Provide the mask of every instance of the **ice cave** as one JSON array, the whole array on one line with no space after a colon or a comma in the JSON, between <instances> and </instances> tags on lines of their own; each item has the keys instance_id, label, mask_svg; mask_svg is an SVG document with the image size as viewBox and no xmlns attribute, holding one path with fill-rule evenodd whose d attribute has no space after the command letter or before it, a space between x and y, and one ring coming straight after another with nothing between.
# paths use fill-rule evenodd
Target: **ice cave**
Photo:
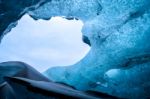
<instances>
[{"instance_id":1,"label":"ice cave","mask_svg":"<svg viewBox=\"0 0 150 99\"><path fill-rule=\"evenodd\" d=\"M0 99L51 99L55 98L62 99L121 99L150 99L150 77L149 79L150 71L150 46L149 42L150 34L150 0L6 0L0 0L0 32L1 44L5 37L16 27L19 20L27 14L35 20L45 20L47 21L54 17L58 16L64 18L68 20L81 20L83 23L82 31L83 42L90 46L89 52L84 57L74 64L67 66L63 66L49 67L46 71L41 73L34 68L34 66L23 61L10 61L8 62L4 61L0 63Z\"/></svg>"}]
</instances>

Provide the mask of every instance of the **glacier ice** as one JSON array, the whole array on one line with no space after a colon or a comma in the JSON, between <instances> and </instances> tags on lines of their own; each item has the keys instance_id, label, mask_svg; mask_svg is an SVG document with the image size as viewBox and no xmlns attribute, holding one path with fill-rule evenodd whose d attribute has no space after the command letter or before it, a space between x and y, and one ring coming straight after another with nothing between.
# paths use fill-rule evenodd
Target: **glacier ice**
<instances>
[{"instance_id":1,"label":"glacier ice","mask_svg":"<svg viewBox=\"0 0 150 99\"><path fill-rule=\"evenodd\" d=\"M150 46L149 42L150 34L150 1L146 0L48 0L38 8L32 10L28 9L26 13L35 19L43 19L47 20L55 16L60 16L68 18L74 18L82 20L84 23L82 30L85 42L90 44L91 48L89 52L82 60L75 64L67 67L56 67L48 69L44 74L50 79L57 82L62 82L70 85L80 90L92 90L106 93L123 98L149 98L150 88L150 80L148 76L150 73Z\"/></svg>"},{"instance_id":2,"label":"glacier ice","mask_svg":"<svg viewBox=\"0 0 150 99\"><path fill-rule=\"evenodd\" d=\"M82 31L84 36L85 36L89 39L91 46L91 50L84 59L77 63L71 66L67 67L57 67L51 68L44 73L46 76L52 80L66 83L76 87L77 89L84 90L93 90L105 92L114 95L127 98L132 97L139 97L144 94L146 96L149 92L140 86L146 85L144 83L150 81L147 76L149 72L144 69L150 70L148 68L150 45L146 42L149 40L150 34L149 30L150 18L149 6L150 2L143 0L139 1L135 0L108 0L110 1L102 0L91 0L87 1L81 0L72 0L66 1L62 0L58 1L52 0L52 2L47 3L38 9L31 13L28 13L33 17L45 19L49 18L53 16L67 16L65 17L71 16L83 20L84 24ZM135 95L140 92L142 94ZM135 80L138 76L139 79ZM127 90L130 89L130 91Z\"/></svg>"}]
</instances>

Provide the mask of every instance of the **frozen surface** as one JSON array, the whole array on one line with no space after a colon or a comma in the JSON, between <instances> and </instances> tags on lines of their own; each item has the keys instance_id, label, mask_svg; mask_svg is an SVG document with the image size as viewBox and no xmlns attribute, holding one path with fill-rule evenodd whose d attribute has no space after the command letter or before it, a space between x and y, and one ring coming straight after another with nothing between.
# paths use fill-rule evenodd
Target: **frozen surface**
<instances>
[{"instance_id":1,"label":"frozen surface","mask_svg":"<svg viewBox=\"0 0 150 99\"><path fill-rule=\"evenodd\" d=\"M90 0L86 1L82 0L72 0L66 1L62 0L58 1L53 0L50 2L45 4L35 11L30 13L33 17L38 18L47 19L53 16L61 16L72 17L77 18L83 20L84 24L82 31L84 36L88 37L90 41L91 45L91 49L87 56L77 63L69 67L57 67L51 68L44 73L48 77L52 80L66 83L76 87L77 89L84 90L90 89L104 92L118 96L127 98L132 97L144 97L142 96L148 97L149 90L148 89L149 84L148 84L150 80L148 76L150 72L149 67L150 55L149 57L150 48L150 44L148 43L150 35L150 17L149 6L150 2L146 0L113 0Z\"/></svg>"},{"instance_id":2,"label":"frozen surface","mask_svg":"<svg viewBox=\"0 0 150 99\"><path fill-rule=\"evenodd\" d=\"M146 0L47 0L47 2L35 10L28 10L27 13L35 19L43 19L47 20L54 16L59 16L66 17L68 20L73 18L82 20L84 23L82 30L84 41L90 45L91 45L91 49L87 55L79 62L73 65L66 67L56 67L48 69L44 74L50 79L57 82L62 82L70 85L80 90L93 90L103 92L123 98L132 98L136 99L149 98L150 88L150 79L148 75L150 74L150 46L149 42L150 34L150 1ZM9 26L8 28L4 30L10 30ZM5 33L2 31L3 35Z\"/></svg>"}]
</instances>

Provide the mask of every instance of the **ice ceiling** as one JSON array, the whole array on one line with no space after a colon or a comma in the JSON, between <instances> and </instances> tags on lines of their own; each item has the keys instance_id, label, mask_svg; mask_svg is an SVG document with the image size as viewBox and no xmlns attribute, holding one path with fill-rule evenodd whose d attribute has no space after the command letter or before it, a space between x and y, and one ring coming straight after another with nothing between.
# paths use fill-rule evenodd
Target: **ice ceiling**
<instances>
[{"instance_id":1,"label":"ice ceiling","mask_svg":"<svg viewBox=\"0 0 150 99\"><path fill-rule=\"evenodd\" d=\"M0 27L1 34L2 36L9 31L11 27L15 26L15 22L25 13L27 13L35 19L43 19L47 20L54 16L64 16L69 19L74 17L83 21L84 25L82 29L83 37L85 37L85 42L91 45L91 49L87 55L79 62L73 65L66 67L56 67L48 69L44 74L50 79L57 82L62 82L71 85L80 90L93 90L107 93L111 95L117 96L123 98L132 98L137 99L150 97L150 77L149 79L150 71L150 46L149 42L150 34L150 1L146 0L46 0L42 5L40 0L27 1L29 0L21 1L19 2L19 6L13 6L17 0L11 0L14 2L3 1L4 5L6 3L5 7L7 10L3 14L4 8L1 12L1 19L2 23Z\"/></svg>"},{"instance_id":2,"label":"ice ceiling","mask_svg":"<svg viewBox=\"0 0 150 99\"><path fill-rule=\"evenodd\" d=\"M19 21L17 26L8 34L4 37L1 43L0 48L0 62L9 61L22 61L31 65L36 69L41 72L43 72L47 69L54 66L65 66L76 63L78 61L83 58L90 48L88 45L82 42L82 35L81 31L83 24L80 20L68 20L64 18L58 17L54 17L47 21L43 20L37 20L37 21L33 19L29 16L28 15L24 15Z\"/></svg>"}]
</instances>

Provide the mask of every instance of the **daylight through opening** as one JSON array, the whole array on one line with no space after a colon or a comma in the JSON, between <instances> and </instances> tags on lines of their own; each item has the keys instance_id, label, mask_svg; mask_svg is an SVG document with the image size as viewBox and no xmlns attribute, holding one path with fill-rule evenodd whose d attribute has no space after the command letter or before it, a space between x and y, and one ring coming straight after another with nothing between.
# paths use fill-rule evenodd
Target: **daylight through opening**
<instances>
[{"instance_id":1,"label":"daylight through opening","mask_svg":"<svg viewBox=\"0 0 150 99\"><path fill-rule=\"evenodd\" d=\"M82 59L86 54L89 50L89 46L82 41L82 35L81 30L83 25L82 21L78 20L69 20L59 17L54 17L50 20L47 21L43 20L34 21L30 16L26 15L22 17L18 23L17 27L16 27L9 33L4 37L0 46L1 47L0 52L0 62L9 61L21 61L29 64L35 68L39 71L42 72L51 67L56 66L64 66L71 65Z\"/></svg>"}]
</instances>

